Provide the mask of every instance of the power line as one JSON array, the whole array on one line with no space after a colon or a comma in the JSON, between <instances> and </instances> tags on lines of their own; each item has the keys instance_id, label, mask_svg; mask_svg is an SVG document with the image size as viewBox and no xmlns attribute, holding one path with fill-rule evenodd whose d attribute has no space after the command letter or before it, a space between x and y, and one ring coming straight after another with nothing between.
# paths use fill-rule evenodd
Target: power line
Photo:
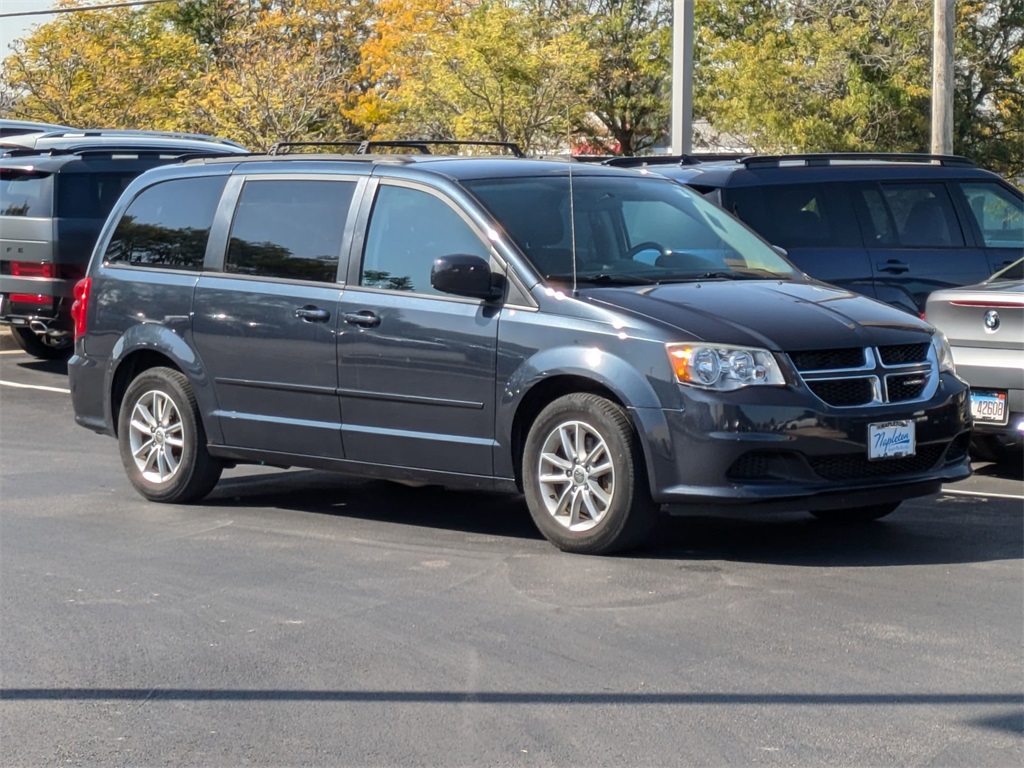
<instances>
[{"instance_id":1,"label":"power line","mask_svg":"<svg viewBox=\"0 0 1024 768\"><path fill-rule=\"evenodd\" d=\"M178 2L178 0L129 0L129 1L86 6L54 8L43 10L0 13L0 18L26 17L30 16L69 13L137 6L170 2Z\"/></svg>"}]
</instances>

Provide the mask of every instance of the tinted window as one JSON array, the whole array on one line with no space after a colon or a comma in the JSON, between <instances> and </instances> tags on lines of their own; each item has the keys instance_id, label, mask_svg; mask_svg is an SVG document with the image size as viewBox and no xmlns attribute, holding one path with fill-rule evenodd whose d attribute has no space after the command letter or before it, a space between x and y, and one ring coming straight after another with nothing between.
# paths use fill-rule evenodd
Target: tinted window
<instances>
[{"instance_id":1,"label":"tinted window","mask_svg":"<svg viewBox=\"0 0 1024 768\"><path fill-rule=\"evenodd\" d=\"M955 247L964 245L964 239L948 193L942 183L881 184L881 199L888 211L889 230L876 230L874 235L875 243L908 247ZM872 221L881 220L873 214Z\"/></svg>"},{"instance_id":2,"label":"tinted window","mask_svg":"<svg viewBox=\"0 0 1024 768\"><path fill-rule=\"evenodd\" d=\"M995 183L965 183L961 187L987 247L1018 248L1024 247L1024 203L1009 191Z\"/></svg>"},{"instance_id":3,"label":"tinted window","mask_svg":"<svg viewBox=\"0 0 1024 768\"><path fill-rule=\"evenodd\" d=\"M28 171L6 169L0 172L0 215L27 217L48 217L52 215L52 176L47 173L36 173Z\"/></svg>"},{"instance_id":4,"label":"tinted window","mask_svg":"<svg viewBox=\"0 0 1024 768\"><path fill-rule=\"evenodd\" d=\"M105 219L127 187L141 172L137 171L106 173L59 173L56 178L56 216L64 218Z\"/></svg>"},{"instance_id":5,"label":"tinted window","mask_svg":"<svg viewBox=\"0 0 1024 768\"><path fill-rule=\"evenodd\" d=\"M368 231L360 283L364 286L422 293L439 293L430 285L430 273L435 258L457 254L477 255L485 259L489 257L488 249L467 223L445 202L431 194L410 188L382 185L377 194Z\"/></svg>"},{"instance_id":6,"label":"tinted window","mask_svg":"<svg viewBox=\"0 0 1024 768\"><path fill-rule=\"evenodd\" d=\"M837 184L824 183L816 184L774 185L735 188L728 192L728 209L750 225L771 243L785 247L853 247L862 245L858 229L847 204L844 190Z\"/></svg>"},{"instance_id":7,"label":"tinted window","mask_svg":"<svg viewBox=\"0 0 1024 768\"><path fill-rule=\"evenodd\" d=\"M106 262L146 266L170 267L189 270L202 270L208 236L218 201L225 182L225 176L171 180L146 188L131 204L119 222L105 254Z\"/></svg>"},{"instance_id":8,"label":"tinted window","mask_svg":"<svg viewBox=\"0 0 1024 768\"><path fill-rule=\"evenodd\" d=\"M249 180L244 185L234 217L225 268L228 272L266 277L332 282L336 282L343 233L355 187L355 182L327 180L282 180Z\"/></svg>"}]
</instances>

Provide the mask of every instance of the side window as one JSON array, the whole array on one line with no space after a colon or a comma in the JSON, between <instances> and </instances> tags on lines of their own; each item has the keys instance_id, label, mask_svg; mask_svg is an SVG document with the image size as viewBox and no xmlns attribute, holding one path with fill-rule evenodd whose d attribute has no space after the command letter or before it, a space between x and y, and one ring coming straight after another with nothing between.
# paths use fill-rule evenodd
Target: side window
<instances>
[{"instance_id":1,"label":"side window","mask_svg":"<svg viewBox=\"0 0 1024 768\"><path fill-rule=\"evenodd\" d=\"M986 247L999 248L1024 248L1024 203L1009 191L997 184L988 182L963 182L961 188L976 221Z\"/></svg>"},{"instance_id":2,"label":"side window","mask_svg":"<svg viewBox=\"0 0 1024 768\"><path fill-rule=\"evenodd\" d=\"M110 263L195 270L202 270L209 232L226 177L214 176L171 180L144 189L129 206L116 228L105 254L105 261Z\"/></svg>"},{"instance_id":3,"label":"side window","mask_svg":"<svg viewBox=\"0 0 1024 768\"><path fill-rule=\"evenodd\" d=\"M945 185L940 183L892 184L881 184L882 195L891 215L899 245L906 247L955 247L965 245L957 217Z\"/></svg>"},{"instance_id":4,"label":"side window","mask_svg":"<svg viewBox=\"0 0 1024 768\"><path fill-rule=\"evenodd\" d=\"M243 187L233 221L225 264L225 272L265 277L332 282L336 282L343 233L355 187L355 182L329 180L277 179L247 181Z\"/></svg>"},{"instance_id":5,"label":"side window","mask_svg":"<svg viewBox=\"0 0 1024 768\"><path fill-rule=\"evenodd\" d=\"M839 184L821 183L817 184L768 185L757 187L740 187L730 191L730 210L756 230L771 243L785 247L853 247L862 245L855 223L850 215L843 190Z\"/></svg>"},{"instance_id":6,"label":"side window","mask_svg":"<svg viewBox=\"0 0 1024 768\"><path fill-rule=\"evenodd\" d=\"M429 282L433 261L440 256L466 254L489 259L489 249L467 223L443 200L424 191L399 186L383 185L378 190L371 216L364 253L360 282L363 286L393 290L438 294Z\"/></svg>"},{"instance_id":7,"label":"side window","mask_svg":"<svg viewBox=\"0 0 1024 768\"><path fill-rule=\"evenodd\" d=\"M43 173L19 169L2 169L0 173L0 216L12 216L42 218L52 216L52 176L48 173Z\"/></svg>"}]
</instances>

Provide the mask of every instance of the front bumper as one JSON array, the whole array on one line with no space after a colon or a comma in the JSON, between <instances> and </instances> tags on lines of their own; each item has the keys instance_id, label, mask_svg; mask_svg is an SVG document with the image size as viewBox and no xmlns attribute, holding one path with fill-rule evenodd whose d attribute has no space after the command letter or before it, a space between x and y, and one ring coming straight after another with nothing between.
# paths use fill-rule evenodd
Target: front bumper
<instances>
[{"instance_id":1,"label":"front bumper","mask_svg":"<svg viewBox=\"0 0 1024 768\"><path fill-rule=\"evenodd\" d=\"M968 450L971 425L967 385L953 375L943 374L934 396L928 401L835 409L808 397L805 392L788 388L754 387L729 393L714 393L686 388L682 410L635 409L639 433L647 437L644 445L654 500L682 511L712 507L803 510L848 508L903 500L936 493L942 484L970 477ZM916 451L911 457L868 460L868 424L907 418L915 421Z\"/></svg>"}]
</instances>

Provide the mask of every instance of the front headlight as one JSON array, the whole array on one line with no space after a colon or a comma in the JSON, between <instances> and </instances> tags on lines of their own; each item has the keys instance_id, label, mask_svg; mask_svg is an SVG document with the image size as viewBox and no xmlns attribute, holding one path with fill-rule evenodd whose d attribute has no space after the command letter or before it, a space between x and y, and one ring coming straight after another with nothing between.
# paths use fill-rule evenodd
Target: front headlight
<instances>
[{"instance_id":1,"label":"front headlight","mask_svg":"<svg viewBox=\"0 0 1024 768\"><path fill-rule=\"evenodd\" d=\"M940 331L936 329L932 339L932 343L935 350L940 372L956 373L952 351L949 343L945 335Z\"/></svg>"},{"instance_id":2,"label":"front headlight","mask_svg":"<svg viewBox=\"0 0 1024 768\"><path fill-rule=\"evenodd\" d=\"M679 383L717 391L727 391L753 385L767 385L778 386L785 385L785 380L773 356L769 351L761 349L708 344L666 343L666 351L674 374Z\"/></svg>"}]
</instances>

